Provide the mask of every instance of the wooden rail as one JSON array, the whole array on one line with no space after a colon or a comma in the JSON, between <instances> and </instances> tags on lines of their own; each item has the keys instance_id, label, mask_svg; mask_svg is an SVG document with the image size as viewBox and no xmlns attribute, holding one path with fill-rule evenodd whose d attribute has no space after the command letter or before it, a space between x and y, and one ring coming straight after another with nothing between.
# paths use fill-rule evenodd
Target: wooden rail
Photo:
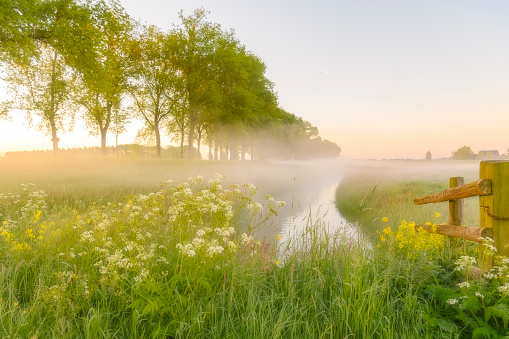
<instances>
[{"instance_id":1,"label":"wooden rail","mask_svg":"<svg viewBox=\"0 0 509 339\"><path fill-rule=\"evenodd\" d=\"M450 177L450 188L440 193L414 199L414 203L418 205L449 201L449 225L420 225L415 227L416 231L420 227L429 232L460 238L476 242L483 242L478 238L493 238L497 256L509 257L509 160L493 160L491 161L481 161L480 166L480 180L463 186L463 177ZM462 227L463 207L462 199L479 195L480 221L480 227ZM479 263L480 269L475 269L480 277L482 270L489 270L493 263L492 251L486 251L483 245L479 245Z\"/></svg>"},{"instance_id":2,"label":"wooden rail","mask_svg":"<svg viewBox=\"0 0 509 339\"><path fill-rule=\"evenodd\" d=\"M442 202L476 196L489 195L491 194L491 179L482 179L459 187L450 188L440 193L434 194L419 198L414 199L414 203L417 205Z\"/></svg>"},{"instance_id":3,"label":"wooden rail","mask_svg":"<svg viewBox=\"0 0 509 339\"><path fill-rule=\"evenodd\" d=\"M493 237L493 232L491 228L471 227L467 227L451 225L434 225L428 224L426 225L417 225L413 228L417 231L420 227L421 228L430 233L434 233L464 239L476 242L483 242L478 238L483 237Z\"/></svg>"}]
</instances>

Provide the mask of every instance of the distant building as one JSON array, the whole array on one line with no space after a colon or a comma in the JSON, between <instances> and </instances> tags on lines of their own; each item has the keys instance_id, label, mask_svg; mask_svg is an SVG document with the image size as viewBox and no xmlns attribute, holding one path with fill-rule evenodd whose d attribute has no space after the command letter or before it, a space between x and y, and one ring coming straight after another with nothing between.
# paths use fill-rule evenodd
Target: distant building
<instances>
[{"instance_id":1,"label":"distant building","mask_svg":"<svg viewBox=\"0 0 509 339\"><path fill-rule=\"evenodd\" d=\"M477 159L486 160L491 159L495 159L500 157L498 150L483 150L478 152Z\"/></svg>"}]
</instances>

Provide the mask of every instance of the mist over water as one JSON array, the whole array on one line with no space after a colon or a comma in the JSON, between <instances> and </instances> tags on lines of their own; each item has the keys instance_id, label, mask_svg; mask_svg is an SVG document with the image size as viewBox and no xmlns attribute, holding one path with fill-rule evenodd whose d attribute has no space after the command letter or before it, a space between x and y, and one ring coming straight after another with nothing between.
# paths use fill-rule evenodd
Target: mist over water
<instances>
[{"instance_id":1,"label":"mist over water","mask_svg":"<svg viewBox=\"0 0 509 339\"><path fill-rule=\"evenodd\" d=\"M298 245L310 230L319 229L330 234L340 232L349 237L358 237L359 233L357 227L347 222L339 213L335 205L335 192L337 187L347 171L347 161L335 159L333 160L305 161L286 161L273 163L285 166L285 171L277 175L281 176L277 180L285 189L274 195L274 199L286 201L286 205L278 210L278 215L271 218L265 226L257 229L253 232L256 238L271 242L278 236L278 248L285 250L290 250Z\"/></svg>"}]
</instances>

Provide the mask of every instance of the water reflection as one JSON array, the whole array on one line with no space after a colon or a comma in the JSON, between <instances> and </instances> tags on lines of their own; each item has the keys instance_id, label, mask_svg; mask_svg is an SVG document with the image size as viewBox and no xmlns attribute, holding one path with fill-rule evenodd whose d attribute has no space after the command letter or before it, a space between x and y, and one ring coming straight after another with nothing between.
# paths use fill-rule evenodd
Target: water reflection
<instances>
[{"instance_id":1,"label":"water reflection","mask_svg":"<svg viewBox=\"0 0 509 339\"><path fill-rule=\"evenodd\" d=\"M286 189L266 193L273 195L276 200L284 200L287 204L279 210L277 216L272 218L260 228L253 230L255 238L274 244L281 250L291 251L300 245L309 233L316 231L325 232L330 235L340 233L346 238L358 239L361 235L356 226L350 224L340 215L335 206L335 191L345 173L345 165L339 161L303 162L286 162L281 164L285 166L285 175L281 177L279 184Z\"/></svg>"},{"instance_id":2,"label":"water reflection","mask_svg":"<svg viewBox=\"0 0 509 339\"><path fill-rule=\"evenodd\" d=\"M360 235L357 227L347 222L339 213L335 205L335 191L340 179L321 181L313 187L307 190L307 194L293 196L290 201L294 201L281 213L280 226L280 238L278 242L278 248L284 249L290 251L297 246L307 234L315 228L319 228L319 232L325 232L332 235L339 232L349 238L353 238L357 239Z\"/></svg>"}]
</instances>

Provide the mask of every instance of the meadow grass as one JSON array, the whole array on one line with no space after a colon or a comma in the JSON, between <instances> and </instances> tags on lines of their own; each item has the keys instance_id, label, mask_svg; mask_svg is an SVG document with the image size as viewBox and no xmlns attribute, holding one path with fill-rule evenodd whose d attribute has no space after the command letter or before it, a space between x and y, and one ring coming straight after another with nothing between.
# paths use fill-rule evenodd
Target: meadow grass
<instances>
[{"instance_id":1,"label":"meadow grass","mask_svg":"<svg viewBox=\"0 0 509 339\"><path fill-rule=\"evenodd\" d=\"M435 338L443 334L440 328L426 326L425 319L429 306L416 292L430 276L431 267L414 262L394 260L368 246L363 239L354 239L340 232L329 234L317 219L298 240L301 244L287 253L276 240L265 242L239 230L259 224L276 212L284 204L268 197L263 205L254 200L255 187L245 182L232 186L219 176L185 178L199 172L237 172L237 178L254 169L241 164L215 165L156 161L145 163L129 160L78 160L72 163L59 159L46 163L5 161L1 180L0 213L1 224L0 237L0 336L15 338L241 338ZM275 191L278 170L289 175L288 166L272 165L276 170L257 179L259 185L265 181ZM175 182L164 182L171 176Z\"/></svg>"},{"instance_id":2,"label":"meadow grass","mask_svg":"<svg viewBox=\"0 0 509 339\"><path fill-rule=\"evenodd\" d=\"M192 174L210 169L226 173L242 170L238 177L254 169L241 164L216 165L164 162L142 163L136 160L79 160L74 164L40 164L35 172L12 165L9 176L1 178L0 213L0 336L14 338L439 338L460 338L464 327L447 318L451 311L444 296L453 296L457 291L445 263L458 256L455 250L436 240L436 247L419 249L419 255L408 257L415 248L402 249L387 241L378 246L339 231L329 234L320 219L310 223L304 233L291 240L300 245L254 238L252 233L240 231L261 224L282 207L283 203L267 196L263 205L255 199L256 188L247 182L229 183L221 176L206 174L208 178ZM259 180L258 185L273 183L272 190L278 188L276 173L289 175L288 166L274 165L275 173L266 173L269 167L265 164L259 168L265 173ZM182 168L181 179L172 171L178 166ZM441 279L442 283L434 290L427 289ZM502 322L504 318L496 316L490 323ZM26 180L36 185L16 185ZM69 184L59 187L59 179ZM423 242L412 238L415 245ZM293 251L284 251L291 244Z\"/></svg>"},{"instance_id":3,"label":"meadow grass","mask_svg":"<svg viewBox=\"0 0 509 339\"><path fill-rule=\"evenodd\" d=\"M428 222L439 224L448 221L449 206L447 202L434 204L416 205L412 202L416 198L437 193L449 188L449 173L434 175L431 168L429 173L414 173L410 171L399 172L395 169L385 169L367 167L357 169L343 178L336 191L336 205L341 215L349 221L359 224L362 229L371 235L385 227L382 218L386 218L393 224L398 224L401 220L412 221L419 225ZM479 226L479 216L478 197L464 199L464 225L473 226ZM476 180L476 172L468 171L465 176L465 183Z\"/></svg>"}]
</instances>

